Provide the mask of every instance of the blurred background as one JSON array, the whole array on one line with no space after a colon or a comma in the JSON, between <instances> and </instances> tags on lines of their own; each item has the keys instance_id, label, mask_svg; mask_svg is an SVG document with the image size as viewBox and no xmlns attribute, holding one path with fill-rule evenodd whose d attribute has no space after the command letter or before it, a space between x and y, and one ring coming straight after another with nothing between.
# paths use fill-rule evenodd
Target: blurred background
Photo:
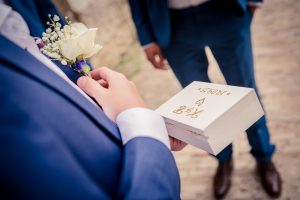
<instances>
[{"instance_id":1,"label":"blurred background","mask_svg":"<svg viewBox=\"0 0 300 200\"><path fill-rule=\"evenodd\" d=\"M300 72L300 0L265 0L263 7L256 12L252 27L255 63L257 81L266 110L272 140L277 146L277 152L273 159L281 173L283 180L283 193L280 199L289 200L300 199ZM82 21L90 27L99 27L97 41L104 47L100 53L92 59L93 66L107 66L125 74L130 80L134 81L149 107L156 108L182 89L171 70L165 71L156 70L148 62L137 40L135 30L131 18L127 1L123 0L54 0L61 12L76 21ZM202 151L191 146L189 146L182 151L174 154L181 176L181 196L183 200L206 199L214 199L212 192L212 180L217 164L216 160ZM260 200L269 198L262 189L255 171L255 161L248 152L249 148L245 134L241 134L234 142L234 159L235 163L231 190L225 199L241 200L246 199ZM218 66L208 47L206 51L209 56L209 74L212 80L217 83L225 83L224 79L220 73Z\"/></svg>"}]
</instances>

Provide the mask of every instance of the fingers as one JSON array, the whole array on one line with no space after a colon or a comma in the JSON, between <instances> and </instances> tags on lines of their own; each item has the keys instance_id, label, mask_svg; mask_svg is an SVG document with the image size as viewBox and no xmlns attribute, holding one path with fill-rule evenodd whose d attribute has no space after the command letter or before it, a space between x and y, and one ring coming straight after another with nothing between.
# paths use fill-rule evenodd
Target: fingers
<instances>
[{"instance_id":1,"label":"fingers","mask_svg":"<svg viewBox=\"0 0 300 200\"><path fill-rule=\"evenodd\" d=\"M90 72L91 77L96 80L98 80L102 79L106 81L108 81L108 80L110 76L109 73L110 75L113 71L106 67L102 67L97 69L96 69Z\"/></svg>"},{"instance_id":2,"label":"fingers","mask_svg":"<svg viewBox=\"0 0 300 200\"><path fill-rule=\"evenodd\" d=\"M156 59L159 64L159 68L162 69L168 69L166 59L163 54L161 50L159 49L158 53L156 57L157 57Z\"/></svg>"},{"instance_id":3,"label":"fingers","mask_svg":"<svg viewBox=\"0 0 300 200\"><path fill-rule=\"evenodd\" d=\"M77 83L80 88L90 96L94 98L102 108L104 112L111 120L115 121L116 117L123 111L131 108L140 107L145 107L144 101L140 95L134 83L126 79L126 77L122 74L109 69L105 67L103 67L90 72L91 77L87 77L85 76L78 79Z\"/></svg>"},{"instance_id":4,"label":"fingers","mask_svg":"<svg viewBox=\"0 0 300 200\"><path fill-rule=\"evenodd\" d=\"M85 76L81 76L77 81L77 85L87 94L92 97L96 99L101 106L101 96L105 95L106 91L107 90L103 87L96 81L91 78Z\"/></svg>"},{"instance_id":5,"label":"fingers","mask_svg":"<svg viewBox=\"0 0 300 200\"><path fill-rule=\"evenodd\" d=\"M127 80L125 76L122 74L118 72L112 70L106 67L102 67L100 68L95 70L90 73L91 77L96 80L101 80L101 79L105 81L109 86L114 83L123 79L123 80L125 79Z\"/></svg>"},{"instance_id":6,"label":"fingers","mask_svg":"<svg viewBox=\"0 0 300 200\"><path fill-rule=\"evenodd\" d=\"M148 59L152 64L155 68L162 69L167 69L166 66L166 60L160 48L157 44L152 44L151 46L146 49L145 48L146 55Z\"/></svg>"},{"instance_id":7,"label":"fingers","mask_svg":"<svg viewBox=\"0 0 300 200\"><path fill-rule=\"evenodd\" d=\"M103 87L106 88L108 88L108 84L107 81L106 81L102 79L96 81Z\"/></svg>"},{"instance_id":8,"label":"fingers","mask_svg":"<svg viewBox=\"0 0 300 200\"><path fill-rule=\"evenodd\" d=\"M171 150L174 151L180 151L187 146L187 143L186 143L182 141L177 139L170 136L169 135Z\"/></svg>"},{"instance_id":9,"label":"fingers","mask_svg":"<svg viewBox=\"0 0 300 200\"><path fill-rule=\"evenodd\" d=\"M164 64L162 56L162 54L160 54L157 52L155 53L153 53L149 55L148 59L152 64L155 68L159 68L160 69L164 68Z\"/></svg>"}]
</instances>

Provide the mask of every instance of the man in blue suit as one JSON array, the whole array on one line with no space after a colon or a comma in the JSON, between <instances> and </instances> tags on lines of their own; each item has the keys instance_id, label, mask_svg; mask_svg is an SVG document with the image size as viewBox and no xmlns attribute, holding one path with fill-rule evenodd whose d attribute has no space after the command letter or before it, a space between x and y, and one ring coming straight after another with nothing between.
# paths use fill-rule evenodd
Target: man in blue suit
<instances>
[{"instance_id":1,"label":"man in blue suit","mask_svg":"<svg viewBox=\"0 0 300 200\"><path fill-rule=\"evenodd\" d=\"M144 103L133 84L122 75L105 68L94 70L91 74L92 78L82 77L78 80L78 86L71 80L76 81L77 74L63 66L56 65L39 52L32 36L40 36L45 29L48 13L59 15L50 0L9 0L5 2L1 0L0 5L0 105L1 114L0 149L0 199L81 199L85 200L92 199L179 199L180 187L178 170L171 152L169 140L163 119L151 110L144 108ZM102 109L88 96L84 92L91 96L100 105Z\"/></svg>"},{"instance_id":2,"label":"man in blue suit","mask_svg":"<svg viewBox=\"0 0 300 200\"><path fill-rule=\"evenodd\" d=\"M183 87L196 80L206 82L210 81L207 73L208 67L208 61L204 49L205 46L209 46L213 53L228 84L232 85L250 87L256 89L254 74L251 41L250 27L253 14L256 8L262 4L262 0L193 0L189 1L175 0L129 0L133 19L136 26L138 37L148 59L156 69L165 69L166 59ZM269 133L264 116L260 120L247 130L247 134L249 142L252 148L251 153L255 158L257 162L257 168L264 188L271 197L278 197L281 193L281 181L280 176L271 160L275 147L270 142ZM230 187L231 173L233 167L232 156L232 145L230 145L217 156L219 163L214 179L214 193L217 198L221 198L225 196Z\"/></svg>"}]
</instances>

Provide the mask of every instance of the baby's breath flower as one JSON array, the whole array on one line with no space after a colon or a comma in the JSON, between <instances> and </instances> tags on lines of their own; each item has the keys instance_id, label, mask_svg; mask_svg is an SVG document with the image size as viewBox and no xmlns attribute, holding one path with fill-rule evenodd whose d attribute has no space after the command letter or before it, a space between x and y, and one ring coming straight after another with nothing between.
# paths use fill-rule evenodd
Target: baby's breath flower
<instances>
[{"instance_id":1,"label":"baby's breath flower","mask_svg":"<svg viewBox=\"0 0 300 200\"><path fill-rule=\"evenodd\" d=\"M55 26L60 28L61 26L62 25L58 22L55 24L57 25Z\"/></svg>"},{"instance_id":2,"label":"baby's breath flower","mask_svg":"<svg viewBox=\"0 0 300 200\"><path fill-rule=\"evenodd\" d=\"M57 33L60 38L63 38L64 36L64 34L60 31L57 32Z\"/></svg>"},{"instance_id":3,"label":"baby's breath flower","mask_svg":"<svg viewBox=\"0 0 300 200\"><path fill-rule=\"evenodd\" d=\"M57 53L55 52L51 54L52 58L57 59L61 58L59 57L61 56Z\"/></svg>"},{"instance_id":4,"label":"baby's breath flower","mask_svg":"<svg viewBox=\"0 0 300 200\"><path fill-rule=\"evenodd\" d=\"M63 59L62 61L61 59L61 64L63 65L67 65L67 61Z\"/></svg>"},{"instance_id":5,"label":"baby's breath flower","mask_svg":"<svg viewBox=\"0 0 300 200\"><path fill-rule=\"evenodd\" d=\"M50 52L48 52L49 57L51 58L55 58L55 57L54 53Z\"/></svg>"},{"instance_id":6,"label":"baby's breath flower","mask_svg":"<svg viewBox=\"0 0 300 200\"><path fill-rule=\"evenodd\" d=\"M59 47L55 42L52 46L52 50L56 52L58 51L59 53L58 49L59 51Z\"/></svg>"},{"instance_id":7,"label":"baby's breath flower","mask_svg":"<svg viewBox=\"0 0 300 200\"><path fill-rule=\"evenodd\" d=\"M46 49L43 53L49 57L50 57L50 54Z\"/></svg>"},{"instance_id":8,"label":"baby's breath flower","mask_svg":"<svg viewBox=\"0 0 300 200\"><path fill-rule=\"evenodd\" d=\"M76 62L84 62L85 64L85 59L84 55L89 53L90 51L86 50L84 51L81 49L83 53L79 56L73 56L70 49L66 48L66 44L62 43L62 40L68 40L72 39L77 36L78 29L79 30L87 31L90 35L93 31L86 28L85 25L79 23L74 26L71 21L66 16L65 19L66 25L62 25L60 22L60 18L58 15L54 15L48 14L49 20L46 22L48 27L45 32L42 33L42 38L35 41L39 47L41 52L50 58L54 60L60 61L62 65L77 65ZM78 68L77 71L84 74L91 69L87 66L84 68ZM95 47L90 47L87 45L81 44L88 47L94 51L99 49L99 45L95 45ZM83 38L75 38L84 43Z\"/></svg>"},{"instance_id":9,"label":"baby's breath flower","mask_svg":"<svg viewBox=\"0 0 300 200\"><path fill-rule=\"evenodd\" d=\"M63 29L66 30L70 29L70 25L65 25Z\"/></svg>"},{"instance_id":10,"label":"baby's breath flower","mask_svg":"<svg viewBox=\"0 0 300 200\"><path fill-rule=\"evenodd\" d=\"M51 44L52 49L53 48L56 48L58 46L57 43L55 43Z\"/></svg>"},{"instance_id":11,"label":"baby's breath flower","mask_svg":"<svg viewBox=\"0 0 300 200\"><path fill-rule=\"evenodd\" d=\"M54 31L52 35L55 37L58 37L58 34L55 32Z\"/></svg>"},{"instance_id":12,"label":"baby's breath flower","mask_svg":"<svg viewBox=\"0 0 300 200\"><path fill-rule=\"evenodd\" d=\"M53 20L56 22L60 20L59 16L55 15L54 14Z\"/></svg>"},{"instance_id":13,"label":"baby's breath flower","mask_svg":"<svg viewBox=\"0 0 300 200\"><path fill-rule=\"evenodd\" d=\"M47 28L46 31L46 33L51 33L52 32L51 28Z\"/></svg>"}]
</instances>

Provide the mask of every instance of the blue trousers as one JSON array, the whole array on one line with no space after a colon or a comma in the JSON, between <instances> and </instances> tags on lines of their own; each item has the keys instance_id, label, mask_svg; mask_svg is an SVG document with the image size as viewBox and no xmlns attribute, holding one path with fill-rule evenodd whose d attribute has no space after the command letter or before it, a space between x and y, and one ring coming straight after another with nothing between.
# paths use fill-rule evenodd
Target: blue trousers
<instances>
[{"instance_id":1,"label":"blue trousers","mask_svg":"<svg viewBox=\"0 0 300 200\"><path fill-rule=\"evenodd\" d=\"M162 49L172 69L182 86L184 87L193 81L200 81L209 82L208 71L208 61L204 49L205 46L209 46L226 80L227 84L254 88L258 95L254 74L250 27L252 19L252 14L249 9L243 16L237 14L232 7L218 6L213 0L199 6L180 10L171 10L172 28L172 35L171 42L168 48ZM251 148L251 154L255 157L258 162L269 162L275 150L275 145L271 144L265 117L264 116L246 131ZM216 156L218 160L222 161L229 160L232 156L232 143Z\"/></svg>"}]
</instances>

